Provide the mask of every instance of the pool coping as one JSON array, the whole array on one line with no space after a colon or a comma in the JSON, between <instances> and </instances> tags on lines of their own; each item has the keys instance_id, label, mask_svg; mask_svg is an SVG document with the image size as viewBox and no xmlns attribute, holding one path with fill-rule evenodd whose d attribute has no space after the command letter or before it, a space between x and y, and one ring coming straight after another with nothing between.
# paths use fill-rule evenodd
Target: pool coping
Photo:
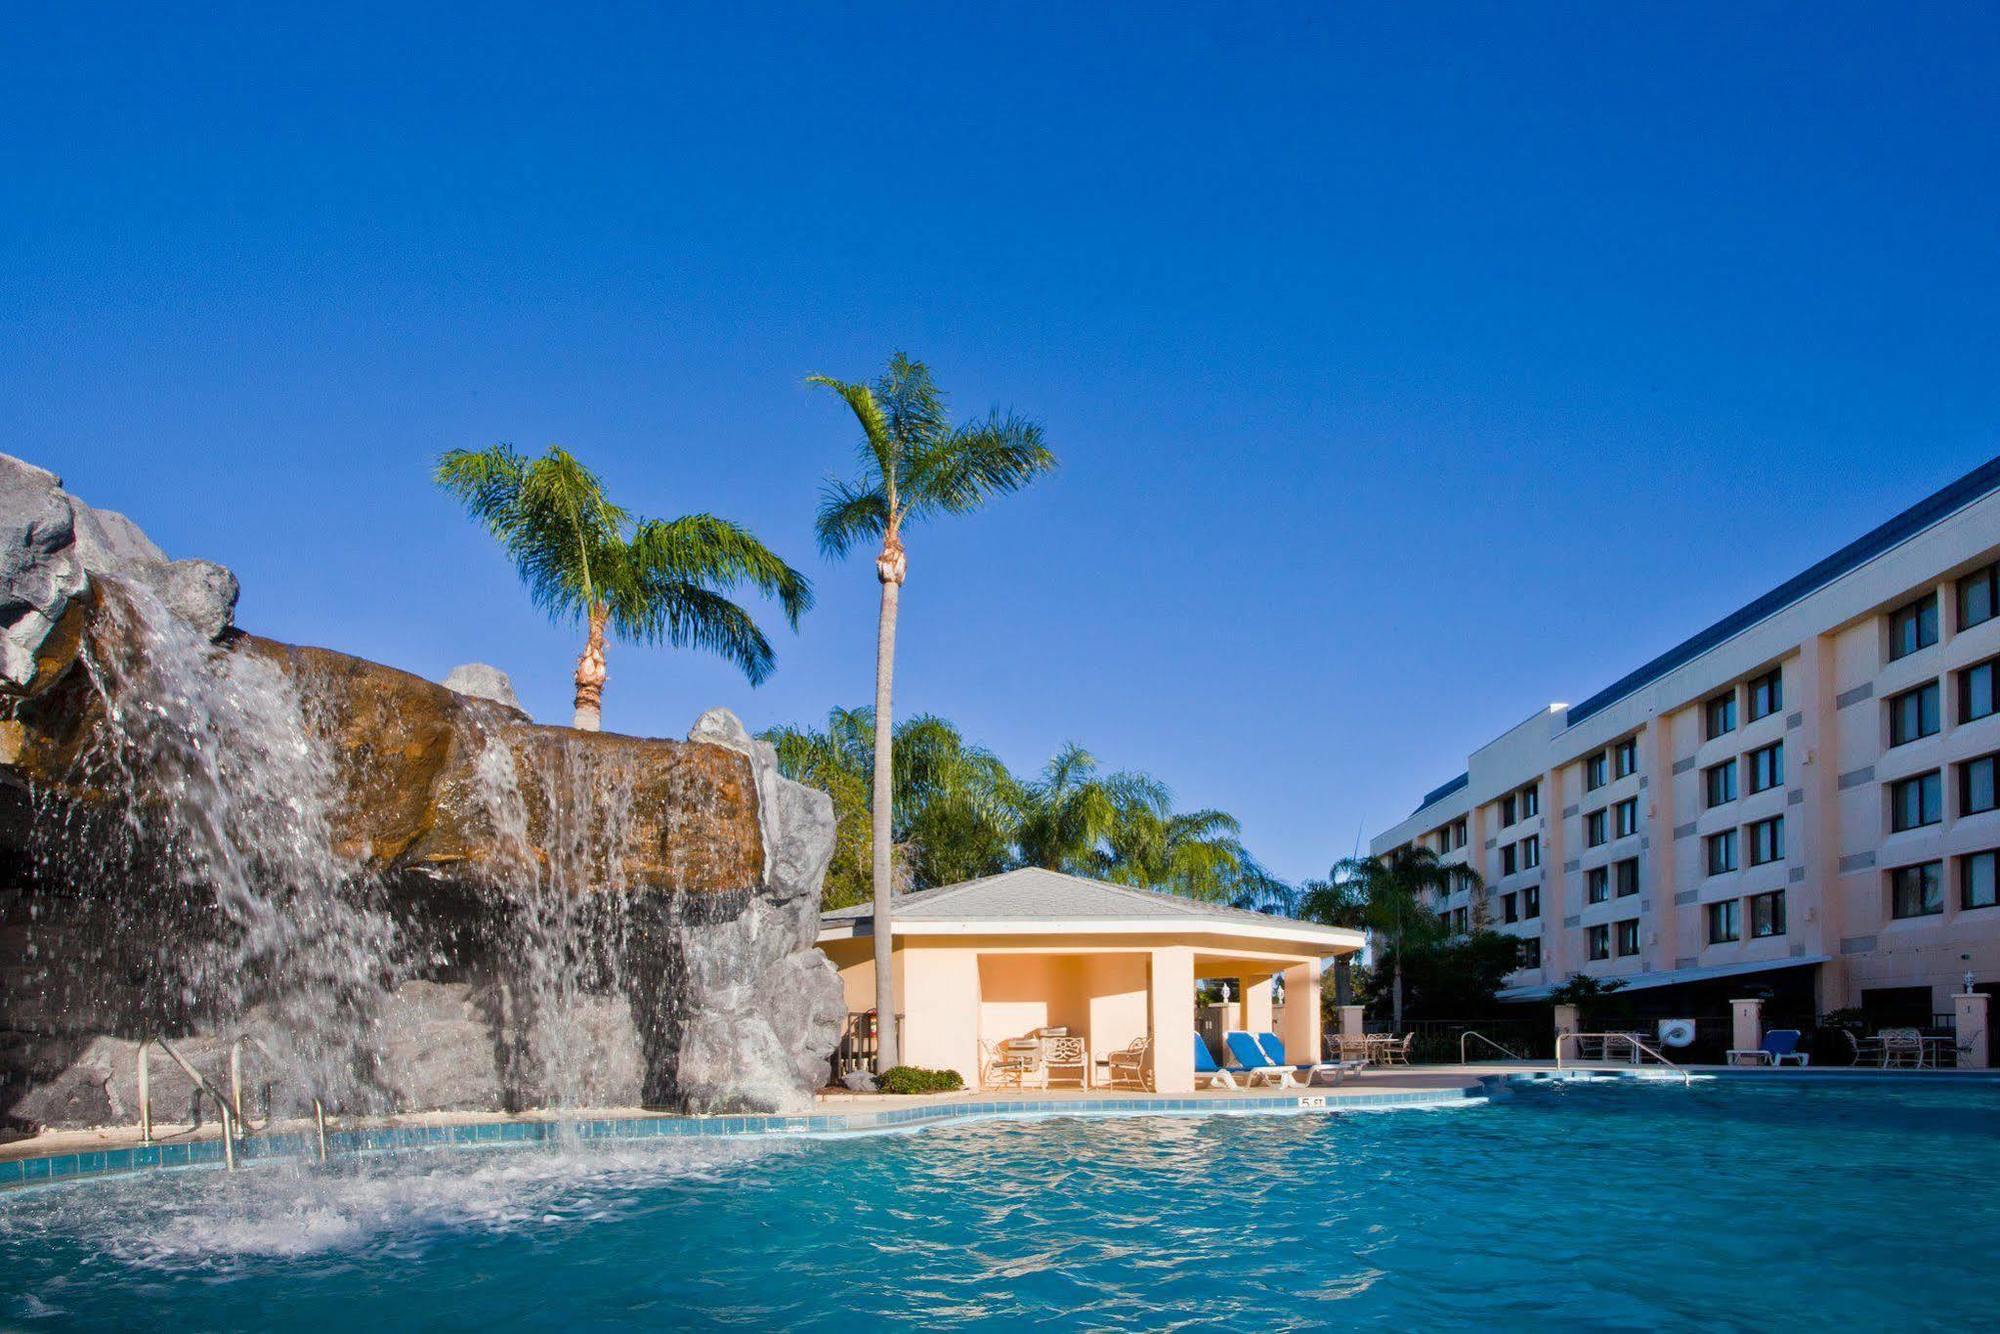
<instances>
[{"instance_id":1,"label":"pool coping","mask_svg":"<svg viewBox=\"0 0 2000 1334\"><path fill-rule=\"evenodd\" d=\"M367 1127L328 1131L329 1157L417 1150L525 1146L572 1138L578 1142L634 1141L664 1138L842 1138L908 1132L943 1125L993 1120L1073 1117L1218 1116L1323 1114L1474 1106L1486 1100L1490 1087L1476 1077L1463 1086L1374 1092L1295 1091L1225 1099L1156 1096L1091 1099L983 1099L852 1112L784 1115L640 1116L514 1119L463 1124ZM0 1190L166 1169L224 1166L224 1145L219 1137L0 1160ZM289 1131L238 1139L235 1156L240 1164L316 1157L316 1136L309 1131Z\"/></svg>"}]
</instances>

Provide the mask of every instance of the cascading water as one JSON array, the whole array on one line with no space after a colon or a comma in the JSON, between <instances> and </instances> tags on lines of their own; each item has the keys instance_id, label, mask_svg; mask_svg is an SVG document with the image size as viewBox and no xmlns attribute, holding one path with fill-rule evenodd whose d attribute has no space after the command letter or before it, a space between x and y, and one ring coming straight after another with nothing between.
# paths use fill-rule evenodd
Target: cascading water
<instances>
[{"instance_id":1,"label":"cascading water","mask_svg":"<svg viewBox=\"0 0 2000 1334\"><path fill-rule=\"evenodd\" d=\"M326 744L310 726L294 683L270 661L210 644L145 588L106 578L100 585L101 609L82 645L81 663L104 719L74 758L62 789L36 792L32 850L40 878L84 899L106 955L144 973L146 1038L193 1028L231 1038L247 1032L259 1040L274 1093L296 1109L319 1097L334 1107L372 1111L383 1103L373 1066L375 1028L397 955L396 929L380 904L380 887L358 862L337 852L330 817L338 790Z\"/></svg>"}]
</instances>

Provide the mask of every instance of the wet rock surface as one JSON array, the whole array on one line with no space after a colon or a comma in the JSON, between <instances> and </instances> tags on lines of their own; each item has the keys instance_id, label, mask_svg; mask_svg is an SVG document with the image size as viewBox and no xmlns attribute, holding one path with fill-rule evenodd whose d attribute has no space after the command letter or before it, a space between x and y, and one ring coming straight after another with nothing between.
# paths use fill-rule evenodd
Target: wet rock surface
<instances>
[{"instance_id":1,"label":"wet rock surface","mask_svg":"<svg viewBox=\"0 0 2000 1334\"><path fill-rule=\"evenodd\" d=\"M342 984L359 1019L349 1060L375 1111L645 1104L700 1112L801 1110L824 1078L845 1008L836 972L814 945L820 884L833 849L830 799L778 775L773 754L725 710L704 714L684 742L533 725L520 710L504 673L470 664L445 685L331 650L287 645L232 628L236 578L208 562L169 562L133 523L66 497L53 475L0 455L0 686L14 695L0 736L0 986L0 1122L40 1127L128 1123L135 1118L138 1040L164 1037L221 1089L231 1043L244 1038L282 1113L303 1096L286 1070L301 998L265 977L241 990L275 1000L206 996L179 971L228 904L188 869L215 869L218 854L149 871L142 859L215 832L187 826L187 792L131 773L127 807L158 825L124 863L84 856L114 801L103 756L114 719L102 665L165 650L134 635L141 603L191 629L177 650L209 674L270 677L274 698L296 700L298 743L323 757L329 792L320 824L335 894L358 894L392 922L394 947ZM194 1088L167 1060L153 1061L154 1116L180 1119Z\"/></svg>"}]
</instances>

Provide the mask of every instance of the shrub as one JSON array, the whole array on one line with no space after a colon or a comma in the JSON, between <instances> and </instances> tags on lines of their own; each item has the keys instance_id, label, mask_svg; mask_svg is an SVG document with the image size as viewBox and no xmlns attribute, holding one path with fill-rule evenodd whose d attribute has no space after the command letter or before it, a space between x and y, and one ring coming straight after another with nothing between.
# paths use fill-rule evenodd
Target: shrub
<instances>
[{"instance_id":1,"label":"shrub","mask_svg":"<svg viewBox=\"0 0 2000 1334\"><path fill-rule=\"evenodd\" d=\"M900 1065L883 1072L878 1078L878 1091L891 1094L916 1094L955 1091L963 1087L963 1079L956 1070L937 1070Z\"/></svg>"}]
</instances>

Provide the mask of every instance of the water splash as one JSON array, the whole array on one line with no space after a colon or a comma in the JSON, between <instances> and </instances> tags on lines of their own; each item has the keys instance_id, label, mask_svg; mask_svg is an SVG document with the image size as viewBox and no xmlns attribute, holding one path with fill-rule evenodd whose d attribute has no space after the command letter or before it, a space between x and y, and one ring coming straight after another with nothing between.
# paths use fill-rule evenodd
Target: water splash
<instances>
[{"instance_id":1,"label":"water splash","mask_svg":"<svg viewBox=\"0 0 2000 1334\"><path fill-rule=\"evenodd\" d=\"M287 674L259 655L218 648L169 611L150 590L107 578L99 582L101 606L81 647L83 674L102 711L58 788L38 790L31 849L40 880L97 901L95 917L110 924L102 955L142 974L141 1037L196 1027L230 1037L248 1031L259 1038L277 1068L274 1084L295 1110L317 1097L336 1107L371 1111L382 1104L371 1035L395 968L397 933L380 904L380 887L359 862L337 851L332 817L338 795L333 761Z\"/></svg>"}]
</instances>

